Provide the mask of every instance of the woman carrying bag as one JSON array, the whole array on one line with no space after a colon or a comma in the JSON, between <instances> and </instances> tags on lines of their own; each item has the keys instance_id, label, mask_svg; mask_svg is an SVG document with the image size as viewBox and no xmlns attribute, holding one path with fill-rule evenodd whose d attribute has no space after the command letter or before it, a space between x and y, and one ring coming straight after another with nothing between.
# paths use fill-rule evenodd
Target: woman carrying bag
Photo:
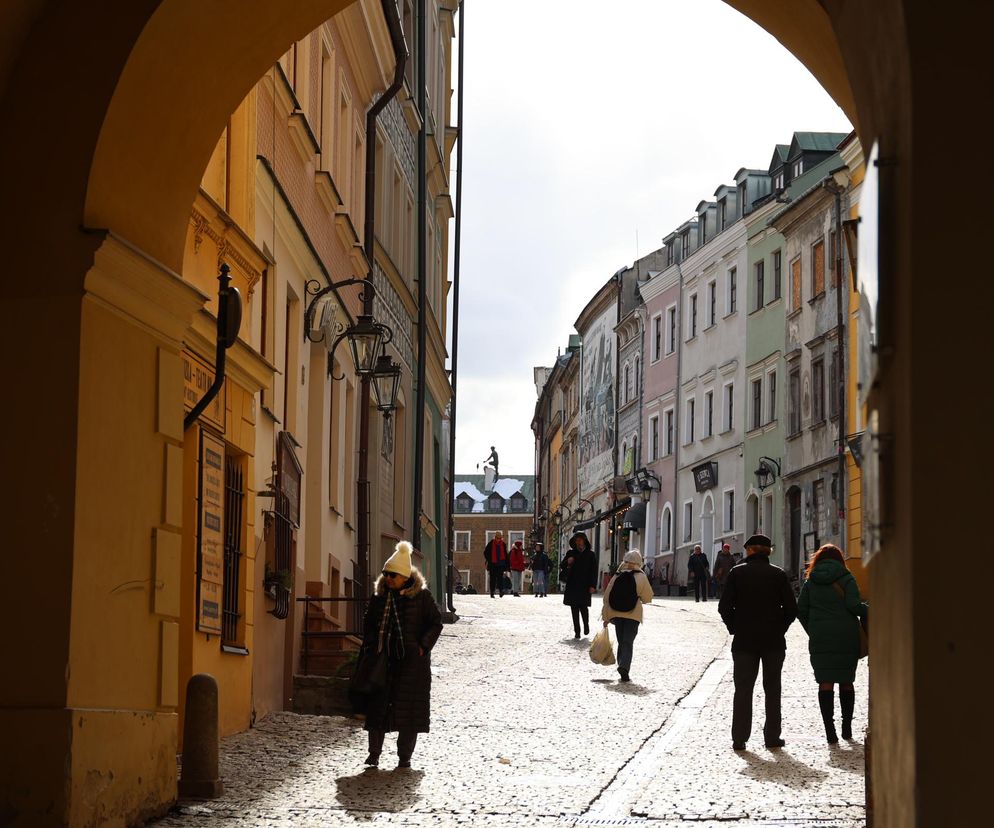
<instances>
[{"instance_id":1,"label":"woman carrying bag","mask_svg":"<svg viewBox=\"0 0 994 828\"><path fill-rule=\"evenodd\" d=\"M431 676L430 653L442 630L440 612L421 574L411 563L411 543L401 540L383 567L382 574L377 580L365 614L363 648L355 676L385 672L381 681L372 680L361 690L372 690L365 700L366 718L364 728L368 733L369 753L365 764L377 767L386 732L398 732L398 768L409 768L418 733L429 733Z\"/></svg>"},{"instance_id":2,"label":"woman carrying bag","mask_svg":"<svg viewBox=\"0 0 994 828\"><path fill-rule=\"evenodd\" d=\"M864 654L861 644L862 631L861 620L866 614L867 606L861 599L858 585L846 565L842 551L836 545L826 544L819 548L810 561L798 601L798 618L809 636L809 653L816 680L819 684L818 698L828 744L836 744L838 740L834 720L834 685L839 684L839 697L842 716L842 738L851 739L855 699L854 681L858 661Z\"/></svg>"},{"instance_id":3,"label":"woman carrying bag","mask_svg":"<svg viewBox=\"0 0 994 828\"><path fill-rule=\"evenodd\" d=\"M630 681L629 675L633 654L633 644L643 620L642 604L651 604L653 597L652 587L642 568L643 561L639 550L631 550L624 555L622 564L605 589L601 616L605 627L610 623L614 623L618 646L617 653L618 671L622 682Z\"/></svg>"}]
</instances>

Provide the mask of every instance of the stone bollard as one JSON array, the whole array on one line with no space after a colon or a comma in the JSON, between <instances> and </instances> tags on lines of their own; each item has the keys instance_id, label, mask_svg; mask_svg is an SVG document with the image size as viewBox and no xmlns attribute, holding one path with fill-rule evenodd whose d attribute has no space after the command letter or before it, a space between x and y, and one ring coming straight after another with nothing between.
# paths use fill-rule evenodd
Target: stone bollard
<instances>
[{"instance_id":1,"label":"stone bollard","mask_svg":"<svg viewBox=\"0 0 994 828\"><path fill-rule=\"evenodd\" d=\"M215 798L223 794L223 784L219 776L218 686L214 677L208 674L197 674L192 676L187 685L181 777L179 783L179 793L181 797L196 798Z\"/></svg>"}]
</instances>

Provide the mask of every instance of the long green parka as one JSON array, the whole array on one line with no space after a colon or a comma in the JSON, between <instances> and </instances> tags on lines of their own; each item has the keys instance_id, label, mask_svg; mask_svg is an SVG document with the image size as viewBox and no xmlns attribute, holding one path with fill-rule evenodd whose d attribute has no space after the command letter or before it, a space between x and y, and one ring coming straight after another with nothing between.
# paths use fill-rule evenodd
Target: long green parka
<instances>
[{"instance_id":1,"label":"long green parka","mask_svg":"<svg viewBox=\"0 0 994 828\"><path fill-rule=\"evenodd\" d=\"M798 601L798 618L809 636L809 649L810 659L817 682L849 684L854 681L860 646L858 624L867 607L862 601L856 580L842 562L830 558L817 563L802 587ZM835 588L836 583L842 588L844 596Z\"/></svg>"}]
</instances>

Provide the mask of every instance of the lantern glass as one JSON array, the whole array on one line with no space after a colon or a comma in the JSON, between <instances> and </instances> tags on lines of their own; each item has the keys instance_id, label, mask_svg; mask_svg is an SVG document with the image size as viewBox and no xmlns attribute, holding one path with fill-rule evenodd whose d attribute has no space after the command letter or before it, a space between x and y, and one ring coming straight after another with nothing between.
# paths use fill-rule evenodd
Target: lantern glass
<instances>
[{"instance_id":1,"label":"lantern glass","mask_svg":"<svg viewBox=\"0 0 994 828\"><path fill-rule=\"evenodd\" d=\"M356 373L360 375L367 375L373 372L384 334L383 326L377 325L369 315L360 315L355 323L347 332L347 336L354 363Z\"/></svg>"},{"instance_id":2,"label":"lantern glass","mask_svg":"<svg viewBox=\"0 0 994 828\"><path fill-rule=\"evenodd\" d=\"M383 352L377 360L372 377L372 383L377 409L383 412L387 413L395 409L400 380L401 368L393 359Z\"/></svg>"}]
</instances>

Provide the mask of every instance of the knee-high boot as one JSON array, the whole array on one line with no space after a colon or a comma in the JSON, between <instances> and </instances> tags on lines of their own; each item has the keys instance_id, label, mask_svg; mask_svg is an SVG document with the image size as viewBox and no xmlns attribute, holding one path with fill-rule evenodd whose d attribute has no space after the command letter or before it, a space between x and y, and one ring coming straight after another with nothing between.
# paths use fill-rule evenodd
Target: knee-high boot
<instances>
[{"instance_id":1,"label":"knee-high boot","mask_svg":"<svg viewBox=\"0 0 994 828\"><path fill-rule=\"evenodd\" d=\"M819 690L818 695L818 699L826 734L828 744L836 744L838 740L834 722L834 690Z\"/></svg>"},{"instance_id":2,"label":"knee-high boot","mask_svg":"<svg viewBox=\"0 0 994 828\"><path fill-rule=\"evenodd\" d=\"M378 765L385 735L384 731L369 730L368 733L369 754L364 764L374 767Z\"/></svg>"},{"instance_id":3,"label":"knee-high boot","mask_svg":"<svg viewBox=\"0 0 994 828\"><path fill-rule=\"evenodd\" d=\"M398 763L400 767L410 767L411 758L417 743L418 735L416 731L400 731L398 735Z\"/></svg>"},{"instance_id":4,"label":"knee-high boot","mask_svg":"<svg viewBox=\"0 0 994 828\"><path fill-rule=\"evenodd\" d=\"M854 712L855 700L855 690L851 687L847 688L839 687L839 697L842 716L842 737L845 739L852 739L852 721Z\"/></svg>"}]
</instances>

